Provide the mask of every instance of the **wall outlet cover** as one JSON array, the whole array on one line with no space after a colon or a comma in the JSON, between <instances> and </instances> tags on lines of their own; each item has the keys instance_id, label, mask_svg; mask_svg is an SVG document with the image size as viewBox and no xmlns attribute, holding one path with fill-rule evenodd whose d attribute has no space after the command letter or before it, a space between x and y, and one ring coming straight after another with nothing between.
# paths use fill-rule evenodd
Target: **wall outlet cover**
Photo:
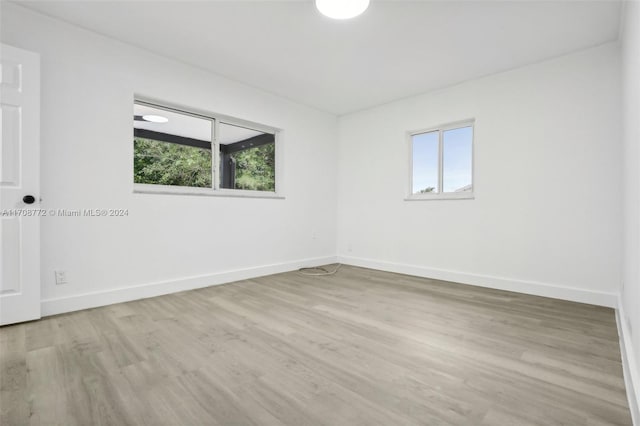
<instances>
[{"instance_id":1,"label":"wall outlet cover","mask_svg":"<svg viewBox=\"0 0 640 426\"><path fill-rule=\"evenodd\" d=\"M68 282L67 271L57 270L55 272L55 281L56 285L58 285L67 284Z\"/></svg>"}]
</instances>

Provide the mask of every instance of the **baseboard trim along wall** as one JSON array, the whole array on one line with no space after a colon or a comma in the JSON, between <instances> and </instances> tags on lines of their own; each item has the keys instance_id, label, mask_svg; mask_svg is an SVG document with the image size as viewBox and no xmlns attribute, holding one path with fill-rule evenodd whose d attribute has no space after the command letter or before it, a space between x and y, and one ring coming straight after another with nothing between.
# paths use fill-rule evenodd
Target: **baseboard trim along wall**
<instances>
[{"instance_id":1,"label":"baseboard trim along wall","mask_svg":"<svg viewBox=\"0 0 640 426\"><path fill-rule=\"evenodd\" d=\"M396 263L346 256L338 256L338 262L349 265L363 267L385 271L471 285L534 295L602 306L614 308L618 307L618 297L617 293L598 292L558 285L478 274L469 273Z\"/></svg>"},{"instance_id":2,"label":"baseboard trim along wall","mask_svg":"<svg viewBox=\"0 0 640 426\"><path fill-rule=\"evenodd\" d=\"M319 266L334 263L338 260L334 256L303 259L296 261L222 272L159 282L148 283L96 292L87 293L52 299L45 299L41 301L41 312L43 317L58 314L147 298L183 291L201 288L269 275L297 270L302 267Z\"/></svg>"},{"instance_id":3,"label":"baseboard trim along wall","mask_svg":"<svg viewBox=\"0 0 640 426\"><path fill-rule=\"evenodd\" d=\"M620 343L621 355L625 385L630 409L632 416L633 425L640 426L640 403L638 391L640 391L640 379L638 367L635 363L635 355L631 341L631 334L625 319L624 307L620 298L616 312L616 318Z\"/></svg>"}]
</instances>

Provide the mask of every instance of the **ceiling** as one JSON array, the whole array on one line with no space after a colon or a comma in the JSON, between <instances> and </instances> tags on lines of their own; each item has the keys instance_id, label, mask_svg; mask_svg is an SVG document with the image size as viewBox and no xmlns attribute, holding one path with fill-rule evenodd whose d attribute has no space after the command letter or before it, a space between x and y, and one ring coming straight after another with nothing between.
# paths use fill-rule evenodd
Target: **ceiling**
<instances>
[{"instance_id":1,"label":"ceiling","mask_svg":"<svg viewBox=\"0 0 640 426\"><path fill-rule=\"evenodd\" d=\"M394 100L547 59L618 39L621 2L617 1L524 1L520 0L502 1L374 1L364 14L352 20L336 21L320 15L311 0L267 1L77 1L63 2L48 0L40 2L19 2L24 6L108 36L193 65L310 106L336 114L344 114Z\"/></svg>"}]
</instances>

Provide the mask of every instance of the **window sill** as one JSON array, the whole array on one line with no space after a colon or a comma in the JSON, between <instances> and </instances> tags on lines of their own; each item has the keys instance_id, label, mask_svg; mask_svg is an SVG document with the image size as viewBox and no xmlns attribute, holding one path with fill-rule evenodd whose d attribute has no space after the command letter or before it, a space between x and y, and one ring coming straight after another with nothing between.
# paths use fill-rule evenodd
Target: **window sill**
<instances>
[{"instance_id":1,"label":"window sill","mask_svg":"<svg viewBox=\"0 0 640 426\"><path fill-rule=\"evenodd\" d=\"M461 192L457 193L453 193L431 194L414 194L410 195L403 200L408 201L422 201L445 200L471 200L475 199L474 193L465 193Z\"/></svg>"},{"instance_id":2,"label":"window sill","mask_svg":"<svg viewBox=\"0 0 640 426\"><path fill-rule=\"evenodd\" d=\"M216 190L209 188L181 187L177 186L158 185L147 184L134 184L133 192L140 194L182 195L208 196L219 197L244 198L280 199L285 199L285 197L275 192L245 190L223 189Z\"/></svg>"}]
</instances>

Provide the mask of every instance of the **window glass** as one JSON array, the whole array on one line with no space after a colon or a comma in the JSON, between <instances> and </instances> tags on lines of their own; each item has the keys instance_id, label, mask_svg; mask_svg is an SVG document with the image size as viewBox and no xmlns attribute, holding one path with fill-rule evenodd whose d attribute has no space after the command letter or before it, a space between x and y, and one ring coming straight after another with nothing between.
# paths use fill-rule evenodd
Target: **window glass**
<instances>
[{"instance_id":1,"label":"window glass","mask_svg":"<svg viewBox=\"0 0 640 426\"><path fill-rule=\"evenodd\" d=\"M134 183L206 188L212 188L212 151L211 147L212 129L212 120L136 103L134 107Z\"/></svg>"},{"instance_id":2,"label":"window glass","mask_svg":"<svg viewBox=\"0 0 640 426\"><path fill-rule=\"evenodd\" d=\"M474 120L441 126L428 130L411 134L411 162L412 166L411 187L411 199L456 199L473 198L473 142Z\"/></svg>"},{"instance_id":3,"label":"window glass","mask_svg":"<svg viewBox=\"0 0 640 426\"><path fill-rule=\"evenodd\" d=\"M220 188L262 191L275 191L275 135L248 128L221 122L219 126L220 178Z\"/></svg>"},{"instance_id":4,"label":"window glass","mask_svg":"<svg viewBox=\"0 0 640 426\"><path fill-rule=\"evenodd\" d=\"M413 194L430 193L437 193L439 187L438 183L439 175L438 169L439 145L439 135L438 131L412 135L413 170L412 189Z\"/></svg>"},{"instance_id":5,"label":"window glass","mask_svg":"<svg viewBox=\"0 0 640 426\"><path fill-rule=\"evenodd\" d=\"M472 191L472 134L473 130L471 126L443 131L443 192L463 192Z\"/></svg>"}]
</instances>

